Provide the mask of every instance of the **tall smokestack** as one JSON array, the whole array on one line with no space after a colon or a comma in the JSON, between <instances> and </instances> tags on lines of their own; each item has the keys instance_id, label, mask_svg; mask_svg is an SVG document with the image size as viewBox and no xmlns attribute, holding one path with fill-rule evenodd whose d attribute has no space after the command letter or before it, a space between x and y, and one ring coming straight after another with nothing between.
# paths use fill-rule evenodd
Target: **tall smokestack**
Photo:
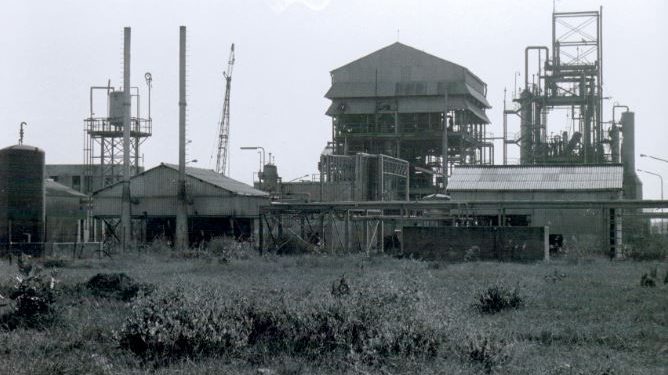
<instances>
[{"instance_id":1,"label":"tall smokestack","mask_svg":"<svg viewBox=\"0 0 668 375\"><path fill-rule=\"evenodd\" d=\"M188 245L187 210L186 192L185 171L185 140L186 92L186 80L185 76L186 62L186 26L180 26L179 57L179 172L177 192L178 196L176 219L176 240L175 245L176 249L183 250L187 249Z\"/></svg>"},{"instance_id":2,"label":"tall smokestack","mask_svg":"<svg viewBox=\"0 0 668 375\"><path fill-rule=\"evenodd\" d=\"M131 27L124 27L124 67L123 100L123 161L124 165L123 172L123 182L121 215L122 237L122 248L124 252L127 251L131 241L131 234L130 173L130 159L131 105L130 70Z\"/></svg>"},{"instance_id":3,"label":"tall smokestack","mask_svg":"<svg viewBox=\"0 0 668 375\"><path fill-rule=\"evenodd\" d=\"M448 147L449 149L448 140L448 117L447 119L448 111L448 93L447 88L445 88L444 99L443 105L444 105L443 121L442 144L442 154L443 192L445 194L447 190L448 178Z\"/></svg>"}]
</instances>

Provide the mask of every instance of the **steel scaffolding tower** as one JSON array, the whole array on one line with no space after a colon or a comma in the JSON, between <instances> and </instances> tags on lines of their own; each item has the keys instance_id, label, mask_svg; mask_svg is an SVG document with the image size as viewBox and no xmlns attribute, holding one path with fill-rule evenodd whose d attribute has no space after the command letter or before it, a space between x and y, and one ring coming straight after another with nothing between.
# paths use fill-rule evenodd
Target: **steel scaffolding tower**
<instances>
[{"instance_id":1,"label":"steel scaffolding tower","mask_svg":"<svg viewBox=\"0 0 668 375\"><path fill-rule=\"evenodd\" d=\"M90 88L90 114L84 121L84 192L89 193L123 180L123 90L114 88L109 82L107 86L95 86ZM140 114L140 96L138 87L131 87L132 111L130 123L130 155L131 175L137 174L141 167L142 159L140 151L140 147L152 133L152 121L150 113L150 94L152 78L149 72L145 76L149 94L149 109L148 118L142 118ZM105 92L106 102L103 109L104 117L96 114L95 109L94 94L99 91Z\"/></svg>"},{"instance_id":2,"label":"steel scaffolding tower","mask_svg":"<svg viewBox=\"0 0 668 375\"><path fill-rule=\"evenodd\" d=\"M614 129L604 129L602 118L602 46L601 29L602 15L601 11L552 13L552 59L548 46L528 46L525 50L525 79L523 91L514 100L519 106L513 110L504 109L504 123L507 124L507 114L518 114L521 122L519 135L510 140L504 125L504 150L510 142L520 145L520 164L541 164L564 163L592 164L614 162L613 155L619 147L618 141L611 135ZM548 136L548 114L557 109L566 110L571 130Z\"/></svg>"}]
</instances>

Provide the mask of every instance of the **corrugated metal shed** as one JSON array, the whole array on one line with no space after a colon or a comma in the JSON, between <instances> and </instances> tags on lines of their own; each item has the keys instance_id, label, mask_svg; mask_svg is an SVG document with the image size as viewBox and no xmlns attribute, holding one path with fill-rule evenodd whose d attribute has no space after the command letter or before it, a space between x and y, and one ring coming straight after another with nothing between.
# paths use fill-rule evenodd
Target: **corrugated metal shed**
<instances>
[{"instance_id":1,"label":"corrugated metal shed","mask_svg":"<svg viewBox=\"0 0 668 375\"><path fill-rule=\"evenodd\" d=\"M233 193L237 195L248 196L260 196L262 197L270 195L268 193L254 188L248 185L220 174L212 170L199 168L187 167L185 169L186 175L197 179ZM176 165L166 163L162 163L161 165L178 171L178 166Z\"/></svg>"},{"instance_id":2,"label":"corrugated metal shed","mask_svg":"<svg viewBox=\"0 0 668 375\"><path fill-rule=\"evenodd\" d=\"M448 191L564 191L621 190L623 179L623 167L619 165L595 165L583 166L459 166L455 167L448 183Z\"/></svg>"},{"instance_id":3,"label":"corrugated metal shed","mask_svg":"<svg viewBox=\"0 0 668 375\"><path fill-rule=\"evenodd\" d=\"M199 216L222 217L230 216L239 217L253 217L258 215L260 206L269 204L269 196L266 192L255 189L248 185L216 173L212 170L188 167L186 171L186 189L189 203L188 207L190 215ZM174 216L176 211L177 197L178 166L169 164L162 164L130 178L130 192L132 199L132 215L165 216ZM111 217L120 215L120 198L122 194L122 183L118 183L93 193L93 215L99 217Z\"/></svg>"}]
</instances>

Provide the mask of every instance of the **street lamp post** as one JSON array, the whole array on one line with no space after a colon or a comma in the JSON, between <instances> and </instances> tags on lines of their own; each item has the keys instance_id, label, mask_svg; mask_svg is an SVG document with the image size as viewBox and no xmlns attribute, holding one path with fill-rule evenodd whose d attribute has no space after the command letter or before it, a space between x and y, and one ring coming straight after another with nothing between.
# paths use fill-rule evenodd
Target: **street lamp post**
<instances>
[{"instance_id":1,"label":"street lamp post","mask_svg":"<svg viewBox=\"0 0 668 375\"><path fill-rule=\"evenodd\" d=\"M645 157L660 161L667 163L668 163L668 160L658 157L650 155L640 153L640 157Z\"/></svg>"},{"instance_id":2,"label":"street lamp post","mask_svg":"<svg viewBox=\"0 0 668 375\"><path fill-rule=\"evenodd\" d=\"M664 185L663 178L660 174L645 170L637 169L637 171L642 172L659 177L660 181L661 196L661 200L664 200ZM662 216L661 221L661 232L663 235L664 231L664 219ZM660 210L663 212L663 209ZM641 156L643 155L645 154L641 154Z\"/></svg>"}]
</instances>

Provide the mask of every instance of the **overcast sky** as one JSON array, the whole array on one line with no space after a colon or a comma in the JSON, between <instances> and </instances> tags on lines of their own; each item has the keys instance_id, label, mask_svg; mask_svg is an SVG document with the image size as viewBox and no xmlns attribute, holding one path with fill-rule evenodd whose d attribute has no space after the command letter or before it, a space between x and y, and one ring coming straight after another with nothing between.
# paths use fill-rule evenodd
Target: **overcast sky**
<instances>
[{"instance_id":1,"label":"overcast sky","mask_svg":"<svg viewBox=\"0 0 668 375\"><path fill-rule=\"evenodd\" d=\"M466 0L402 1L376 0L102 1L11 1L4 1L0 15L0 83L0 148L17 143L19 122L27 121L25 143L45 149L47 163L81 163L83 159L83 120L88 114L89 86L102 85L122 86L123 26L132 27L132 82L145 93L144 72L153 73L152 111L154 135L142 146L146 167L178 160L178 26L188 27L188 117L189 159L198 159L197 167L215 168L215 145L224 92L224 72L231 42L237 45L231 97L230 161L232 177L249 183L260 163L255 151L239 151L240 146L261 146L274 154L283 181L316 171L320 152L331 137L331 120L324 114L330 102L323 97L330 84L329 71L397 41L467 67L488 84L490 131L501 136L504 87L513 89L515 72L523 70L523 55L526 45L550 45L553 0ZM667 1L659 0L636 2L620 1L557 0L557 11L603 10L604 95L612 97L605 106L605 120L609 120L611 102L629 105L636 114L636 152L668 158L666 108L668 45ZM668 164L638 157L638 167L668 176ZM647 198L659 198L659 185L657 177L641 174ZM497 163L501 162L501 144L497 145Z\"/></svg>"}]
</instances>

